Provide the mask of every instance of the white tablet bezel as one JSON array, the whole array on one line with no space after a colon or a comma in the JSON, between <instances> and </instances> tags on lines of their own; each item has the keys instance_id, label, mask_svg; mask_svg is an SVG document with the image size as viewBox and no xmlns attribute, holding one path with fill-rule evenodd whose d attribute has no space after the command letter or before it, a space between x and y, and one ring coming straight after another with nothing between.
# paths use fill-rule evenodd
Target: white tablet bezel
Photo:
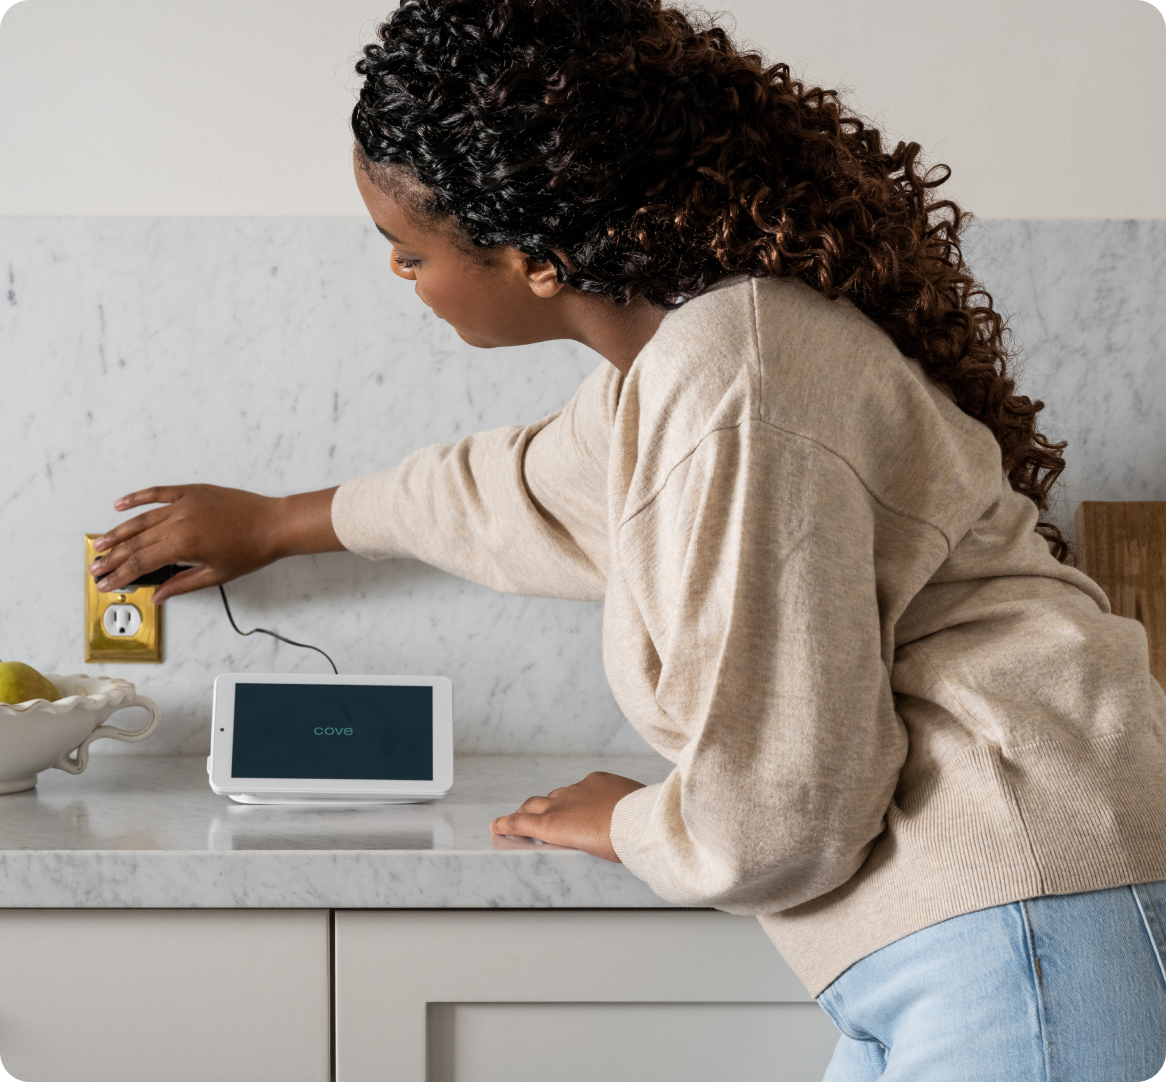
<instances>
[{"instance_id":1,"label":"white tablet bezel","mask_svg":"<svg viewBox=\"0 0 1166 1082\"><path fill-rule=\"evenodd\" d=\"M423 800L443 797L450 791L453 777L452 704L453 691L451 680L438 676L357 676L231 673L219 675L214 681L213 692L211 753L207 766L212 790L220 795L253 794L258 796L292 794L308 798L365 799L381 796ZM232 776L235 688L239 683L252 684L263 683L343 686L360 685L400 686L428 686L433 688L433 780L264 778L241 778Z\"/></svg>"}]
</instances>

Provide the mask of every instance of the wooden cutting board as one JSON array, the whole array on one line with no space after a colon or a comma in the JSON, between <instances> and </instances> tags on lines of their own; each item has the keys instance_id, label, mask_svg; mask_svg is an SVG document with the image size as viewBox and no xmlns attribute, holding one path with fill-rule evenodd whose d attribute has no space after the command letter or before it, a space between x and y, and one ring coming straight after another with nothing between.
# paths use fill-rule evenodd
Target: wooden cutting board
<instances>
[{"instance_id":1,"label":"wooden cutting board","mask_svg":"<svg viewBox=\"0 0 1166 1082\"><path fill-rule=\"evenodd\" d=\"M1166 687L1166 502L1113 502L1089 501L1080 504L1076 512L1076 542L1079 568L1100 585L1108 596L1115 614L1140 620L1148 636L1151 672Z\"/></svg>"}]
</instances>

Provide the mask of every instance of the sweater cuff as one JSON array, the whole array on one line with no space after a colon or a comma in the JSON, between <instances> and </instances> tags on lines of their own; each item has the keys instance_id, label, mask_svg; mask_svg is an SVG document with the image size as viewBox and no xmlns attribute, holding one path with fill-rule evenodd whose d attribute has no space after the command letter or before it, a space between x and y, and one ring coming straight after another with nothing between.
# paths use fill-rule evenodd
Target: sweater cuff
<instances>
[{"instance_id":1,"label":"sweater cuff","mask_svg":"<svg viewBox=\"0 0 1166 1082\"><path fill-rule=\"evenodd\" d=\"M648 861L642 859L641 848L641 836L662 787L662 783L655 783L633 791L619 801L613 812L610 834L612 846L622 862L639 878L647 880Z\"/></svg>"},{"instance_id":2,"label":"sweater cuff","mask_svg":"<svg viewBox=\"0 0 1166 1082\"><path fill-rule=\"evenodd\" d=\"M385 499L395 470L387 470L344 482L335 492L331 506L331 522L337 537L346 549L371 559L410 555L393 538Z\"/></svg>"}]
</instances>

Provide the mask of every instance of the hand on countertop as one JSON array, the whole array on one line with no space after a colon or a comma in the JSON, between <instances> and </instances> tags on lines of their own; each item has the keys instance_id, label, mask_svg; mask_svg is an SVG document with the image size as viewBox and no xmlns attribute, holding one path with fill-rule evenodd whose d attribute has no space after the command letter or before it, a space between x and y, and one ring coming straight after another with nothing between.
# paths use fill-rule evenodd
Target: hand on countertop
<instances>
[{"instance_id":1,"label":"hand on countertop","mask_svg":"<svg viewBox=\"0 0 1166 1082\"><path fill-rule=\"evenodd\" d=\"M591 772L580 782L553 790L547 795L528 798L515 813L495 819L490 826L492 834L528 837L561 846L578 849L612 862L621 862L610 841L611 821L616 804L626 795L645 786L638 781L606 772Z\"/></svg>"}]
</instances>

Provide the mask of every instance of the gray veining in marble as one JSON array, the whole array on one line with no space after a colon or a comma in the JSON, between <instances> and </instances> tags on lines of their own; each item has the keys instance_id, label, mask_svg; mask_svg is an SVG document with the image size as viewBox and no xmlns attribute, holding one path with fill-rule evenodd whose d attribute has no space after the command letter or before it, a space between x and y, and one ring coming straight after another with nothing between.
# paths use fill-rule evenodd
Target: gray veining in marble
<instances>
[{"instance_id":1,"label":"gray veining in marble","mask_svg":"<svg viewBox=\"0 0 1166 1082\"><path fill-rule=\"evenodd\" d=\"M206 754L212 682L223 671L328 672L323 658L258 635L241 639L230 630L216 591L172 600L166 613L163 665L85 665L82 659L82 536L119 521L110 508L116 495L152 484L202 481L275 494L315 489L394 464L413 448L486 428L530 421L562 406L601 357L571 343L483 352L465 345L390 271L390 247L368 224L352 220L0 219L0 385L0 553L0 657L27 661L43 671L109 673L131 679L163 708L160 730L142 745L97 743L93 754ZM286 560L227 588L242 628L261 626L324 648L347 673L441 674L455 686L455 745L459 753L637 754L650 750L623 718L602 674L599 604L504 596L410 560L374 563L343 553Z\"/></svg>"},{"instance_id":2,"label":"gray veining in marble","mask_svg":"<svg viewBox=\"0 0 1166 1082\"><path fill-rule=\"evenodd\" d=\"M997 308L1009 315L1014 344L1022 350L1020 391L1047 403L1040 424L1052 440L1067 439L1066 464L1053 518L1071 532L1074 508L1083 500L1166 500L1166 221L1034 221L991 221L973 227L967 237L974 273L995 298Z\"/></svg>"},{"instance_id":3,"label":"gray veining in marble","mask_svg":"<svg viewBox=\"0 0 1166 1082\"><path fill-rule=\"evenodd\" d=\"M322 487L394 463L415 447L493 426L530 421L562 405L599 357L570 342L486 352L467 347L390 273L388 245L362 220L256 219L8 219L0 219L0 519L0 658L18 658L55 672L103 671L133 679L164 711L159 733L139 745L98 742L95 755L206 754L211 680L222 671L322 671L323 658L256 636L241 640L230 631L215 593L203 592L168 604L163 665L85 666L81 659L81 535L118 521L109 508L115 495L156 482L206 481L276 494ZM503 596L411 561L368 562L347 553L285 560L229 587L238 619L323 646L346 672L444 673L456 688L455 740L459 753L636 754L648 749L621 716L602 676L599 605ZM989 221L972 228L967 247L1027 358L1020 389L1047 402L1046 427L1070 444L1058 518L1068 524L1080 499L1166 499L1166 221Z\"/></svg>"},{"instance_id":4,"label":"gray veining in marble","mask_svg":"<svg viewBox=\"0 0 1166 1082\"><path fill-rule=\"evenodd\" d=\"M106 756L92 759L88 771L76 777L52 770L40 774L37 790L0 797L0 907L496 908L668 906L622 866L580 852L489 834L490 820L515 809L525 798L578 780L592 770L603 769L650 783L665 777L671 765L657 756L603 757L466 757L456 761L454 790L445 800L429 804L352 807L243 806L210 791L203 757Z\"/></svg>"}]
</instances>

